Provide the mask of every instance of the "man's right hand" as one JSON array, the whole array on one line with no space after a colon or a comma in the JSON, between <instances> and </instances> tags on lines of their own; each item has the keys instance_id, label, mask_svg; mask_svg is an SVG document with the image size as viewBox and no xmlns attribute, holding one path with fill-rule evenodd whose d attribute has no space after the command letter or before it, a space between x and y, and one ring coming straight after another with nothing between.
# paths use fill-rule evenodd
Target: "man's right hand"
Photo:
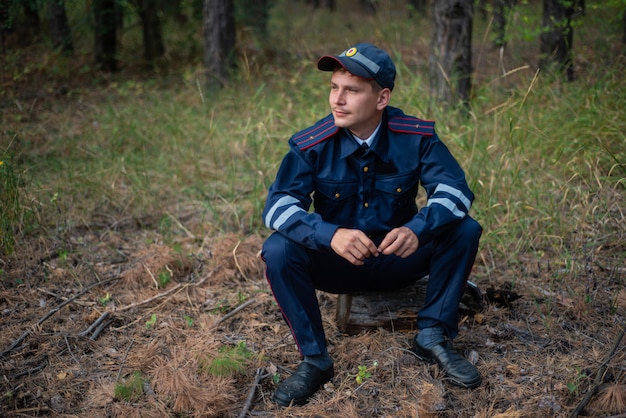
<instances>
[{"instance_id":1,"label":"man's right hand","mask_svg":"<svg viewBox=\"0 0 626 418\"><path fill-rule=\"evenodd\" d=\"M333 251L353 264L358 266L364 264L364 259L373 256L378 256L379 252L376 246L370 238L366 234L359 230L343 228L338 228L332 238L330 245Z\"/></svg>"}]
</instances>

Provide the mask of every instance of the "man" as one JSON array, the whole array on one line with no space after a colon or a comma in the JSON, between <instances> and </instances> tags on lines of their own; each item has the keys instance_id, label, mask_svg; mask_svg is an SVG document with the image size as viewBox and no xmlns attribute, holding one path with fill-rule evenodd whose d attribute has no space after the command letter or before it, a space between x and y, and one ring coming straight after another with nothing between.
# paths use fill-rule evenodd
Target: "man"
<instances>
[{"instance_id":1,"label":"man","mask_svg":"<svg viewBox=\"0 0 626 418\"><path fill-rule=\"evenodd\" d=\"M482 229L478 223L467 215L474 197L466 182L464 173L435 132L434 122L417 119L389 105L396 75L395 66L386 52L370 44L360 43L336 56L324 56L317 63L319 70L332 72L329 99L331 114L290 138L290 147L269 190L263 217L266 226L275 231L264 243L262 255L267 267L267 280L304 359L294 373L278 386L273 398L279 405L302 404L333 376L333 362L328 352L315 289L336 293L348 293L358 290L401 288L429 274L424 306L420 308L417 321L419 332L413 340L413 350L420 359L440 365L451 383L468 388L478 386L482 380L476 368L455 351L450 341L458 334L458 306L475 258ZM417 210L416 196L420 182L428 195L427 206ZM315 210L308 211L313 202Z\"/></svg>"}]
</instances>

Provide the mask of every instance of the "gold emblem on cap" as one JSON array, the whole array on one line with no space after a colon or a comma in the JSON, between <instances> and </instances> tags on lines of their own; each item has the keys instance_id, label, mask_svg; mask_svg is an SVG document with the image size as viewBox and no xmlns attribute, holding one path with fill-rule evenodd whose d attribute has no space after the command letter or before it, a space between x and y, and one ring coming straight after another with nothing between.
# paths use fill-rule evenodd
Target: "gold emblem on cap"
<instances>
[{"instance_id":1,"label":"gold emblem on cap","mask_svg":"<svg viewBox=\"0 0 626 418\"><path fill-rule=\"evenodd\" d=\"M353 56L357 53L357 49L355 47L351 47L346 53L347 58L348 57L352 57Z\"/></svg>"}]
</instances>

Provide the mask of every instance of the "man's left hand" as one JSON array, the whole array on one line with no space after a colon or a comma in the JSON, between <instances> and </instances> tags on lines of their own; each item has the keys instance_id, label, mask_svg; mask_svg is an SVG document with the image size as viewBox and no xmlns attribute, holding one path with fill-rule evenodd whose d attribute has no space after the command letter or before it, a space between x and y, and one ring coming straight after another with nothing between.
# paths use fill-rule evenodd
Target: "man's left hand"
<instances>
[{"instance_id":1,"label":"man's left hand","mask_svg":"<svg viewBox=\"0 0 626 418\"><path fill-rule=\"evenodd\" d=\"M419 240L413 231L406 227L402 226L403 227L396 228L390 231L385 237L379 246L378 251L385 255L389 255L394 254L400 257L405 258L415 252L419 246Z\"/></svg>"}]
</instances>

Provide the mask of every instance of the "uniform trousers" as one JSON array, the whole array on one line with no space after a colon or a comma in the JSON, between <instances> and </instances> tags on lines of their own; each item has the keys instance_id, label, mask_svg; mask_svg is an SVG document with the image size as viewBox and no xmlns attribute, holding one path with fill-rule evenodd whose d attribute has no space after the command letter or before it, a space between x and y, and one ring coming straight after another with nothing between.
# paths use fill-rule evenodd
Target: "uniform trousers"
<instances>
[{"instance_id":1,"label":"uniform trousers","mask_svg":"<svg viewBox=\"0 0 626 418\"><path fill-rule=\"evenodd\" d=\"M300 351L303 356L315 356L326 352L326 340L316 293L316 289L332 293L348 293L364 290L388 290L402 288L429 274L424 305L418 310L417 327L423 329L434 326L442 326L450 340L458 334L458 306L474 262L482 229L478 222L466 215L462 220L441 232L431 241L406 258L382 255L367 258L363 266L355 266L331 250L312 250L275 231L265 242L262 250L262 257L266 264L266 276L272 291ZM373 240L377 246L382 237Z\"/></svg>"}]
</instances>

